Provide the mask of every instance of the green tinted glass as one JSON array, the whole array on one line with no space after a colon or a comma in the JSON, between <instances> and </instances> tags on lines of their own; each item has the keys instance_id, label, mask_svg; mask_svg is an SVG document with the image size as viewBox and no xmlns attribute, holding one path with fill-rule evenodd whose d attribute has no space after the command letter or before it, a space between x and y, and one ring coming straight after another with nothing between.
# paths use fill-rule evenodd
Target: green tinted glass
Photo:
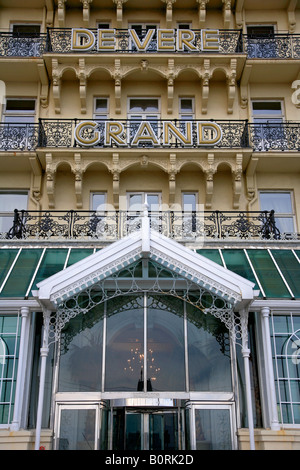
<instances>
[{"instance_id":1,"label":"green tinted glass","mask_svg":"<svg viewBox=\"0 0 300 470\"><path fill-rule=\"evenodd\" d=\"M256 273L264 290L266 297L275 298L290 298L290 295L273 262L267 250L249 249L247 252Z\"/></svg>"},{"instance_id":2,"label":"green tinted glass","mask_svg":"<svg viewBox=\"0 0 300 470\"><path fill-rule=\"evenodd\" d=\"M221 251L227 268L237 274L247 279L255 284L255 289L259 289L258 285L257 285L255 277L245 254L243 250L237 249L226 249Z\"/></svg>"},{"instance_id":3,"label":"green tinted glass","mask_svg":"<svg viewBox=\"0 0 300 470\"><path fill-rule=\"evenodd\" d=\"M18 252L18 250L16 249L2 249L4 250L0 250L0 286L1 286Z\"/></svg>"},{"instance_id":4,"label":"green tinted glass","mask_svg":"<svg viewBox=\"0 0 300 470\"><path fill-rule=\"evenodd\" d=\"M271 252L282 273L293 293L295 297L300 297L300 265L296 258L291 250L272 250Z\"/></svg>"},{"instance_id":5,"label":"green tinted glass","mask_svg":"<svg viewBox=\"0 0 300 470\"><path fill-rule=\"evenodd\" d=\"M93 249L72 249L68 260L67 266L69 266L79 261L92 254L93 253Z\"/></svg>"},{"instance_id":6,"label":"green tinted glass","mask_svg":"<svg viewBox=\"0 0 300 470\"><path fill-rule=\"evenodd\" d=\"M1 297L24 297L26 293L28 287L31 281L38 263L40 259L42 253L42 249L23 249L7 281L1 294Z\"/></svg>"},{"instance_id":7,"label":"green tinted glass","mask_svg":"<svg viewBox=\"0 0 300 470\"><path fill-rule=\"evenodd\" d=\"M221 257L218 250L216 249L200 249L195 251L197 252L197 253L203 256L220 265L223 265Z\"/></svg>"},{"instance_id":8,"label":"green tinted glass","mask_svg":"<svg viewBox=\"0 0 300 470\"><path fill-rule=\"evenodd\" d=\"M31 289L35 289L37 284L43 280L49 277L63 269L66 258L68 251L67 249L47 249L43 258L37 274L33 285Z\"/></svg>"}]
</instances>

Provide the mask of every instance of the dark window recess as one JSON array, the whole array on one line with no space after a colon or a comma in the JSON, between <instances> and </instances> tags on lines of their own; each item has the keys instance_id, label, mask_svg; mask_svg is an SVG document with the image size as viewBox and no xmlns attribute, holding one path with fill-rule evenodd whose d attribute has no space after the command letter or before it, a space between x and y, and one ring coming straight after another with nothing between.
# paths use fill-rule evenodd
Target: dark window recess
<instances>
[{"instance_id":1,"label":"dark window recess","mask_svg":"<svg viewBox=\"0 0 300 470\"><path fill-rule=\"evenodd\" d=\"M274 26L270 25L268 26L249 26L247 27L247 31L248 37L255 39L258 38L267 38L274 37Z\"/></svg>"},{"instance_id":2,"label":"dark window recess","mask_svg":"<svg viewBox=\"0 0 300 470\"><path fill-rule=\"evenodd\" d=\"M24 111L35 111L35 100L33 99L7 99L6 104L6 111L19 111L17 112Z\"/></svg>"},{"instance_id":3,"label":"dark window recess","mask_svg":"<svg viewBox=\"0 0 300 470\"><path fill-rule=\"evenodd\" d=\"M40 25L13 25L12 31L14 37L25 37L23 38L30 37L39 37L40 33Z\"/></svg>"}]
</instances>

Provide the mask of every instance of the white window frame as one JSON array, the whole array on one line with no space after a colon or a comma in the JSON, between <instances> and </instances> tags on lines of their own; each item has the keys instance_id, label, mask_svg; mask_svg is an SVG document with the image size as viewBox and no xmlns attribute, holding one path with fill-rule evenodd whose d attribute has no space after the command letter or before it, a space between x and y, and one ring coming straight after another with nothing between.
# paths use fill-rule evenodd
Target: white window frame
<instances>
[{"instance_id":1,"label":"white window frame","mask_svg":"<svg viewBox=\"0 0 300 470\"><path fill-rule=\"evenodd\" d=\"M94 97L93 106L93 117L95 120L100 119L108 119L109 115L109 108L110 104L109 101L109 97L105 96L96 96ZM107 104L107 111L106 113L102 112L97 112L96 107L96 103L97 99L99 99L106 100Z\"/></svg>"},{"instance_id":2,"label":"white window frame","mask_svg":"<svg viewBox=\"0 0 300 470\"><path fill-rule=\"evenodd\" d=\"M289 194L290 196L292 212L283 213L279 213L275 211L275 219L281 219L288 218L293 220L293 232L294 234L297 230L296 217L294 199L294 194L292 190L271 190L273 189L267 190L259 190L259 195L260 207L261 205L261 194L274 194L278 195L283 194ZM272 211L272 208L268 209Z\"/></svg>"},{"instance_id":3,"label":"white window frame","mask_svg":"<svg viewBox=\"0 0 300 470\"><path fill-rule=\"evenodd\" d=\"M97 208L94 208L93 205L93 197L96 195L102 195L104 196L103 209L104 210L106 209L107 203L107 195L106 191L91 191L90 196L90 209L93 211L97 211ZM102 212L102 207L101 210Z\"/></svg>"},{"instance_id":4,"label":"white window frame","mask_svg":"<svg viewBox=\"0 0 300 470\"><path fill-rule=\"evenodd\" d=\"M286 363L289 356L286 354L281 355L277 353L275 341L276 336L284 336L288 337L288 342L294 336L299 338L300 330L296 330L294 326L292 332L282 331L274 331L274 319L278 316L290 317L291 326L294 322L294 318L300 316L300 311L291 310L287 307L284 311L278 311L271 309L270 322L270 342L273 343L274 359L274 371L275 387L277 390L277 405L279 408L279 422L286 428L299 428L299 423L288 423L283 420L283 413L282 409L284 405L290 403L292 411L292 405L299 403L292 400L292 392L290 386L290 382L294 379L290 377L290 369ZM288 396L285 398L291 398L290 400L286 400L282 399L283 392L280 388L280 380L287 382L287 392ZM300 343L298 339L296 345L298 346L298 350L292 346L292 354L295 354L297 361L300 361L299 353ZM278 368L278 361L285 363L285 372L282 376Z\"/></svg>"},{"instance_id":5,"label":"white window frame","mask_svg":"<svg viewBox=\"0 0 300 470\"><path fill-rule=\"evenodd\" d=\"M22 22L12 22L10 25L10 30L13 34L13 30L15 26L29 26L27 27L35 26L39 26L41 33L41 23L37 22L28 22L30 23ZM29 36L30 38L30 35Z\"/></svg>"},{"instance_id":6,"label":"white window frame","mask_svg":"<svg viewBox=\"0 0 300 470\"><path fill-rule=\"evenodd\" d=\"M14 209L23 210L27 210L29 197L29 191L25 189L26 190L0 190L0 195L6 195L9 200L9 195L22 195L26 196L26 207L16 207L12 210L6 210L8 211L2 210L0 212L0 233L7 233L13 225L14 215ZM2 218L4 222L4 225L7 225L8 229L3 230L2 227ZM8 228L7 221L11 221L9 222L9 226Z\"/></svg>"},{"instance_id":7,"label":"white window frame","mask_svg":"<svg viewBox=\"0 0 300 470\"><path fill-rule=\"evenodd\" d=\"M179 119L184 120L196 119L195 118L195 98L193 97L186 96L182 96L180 97L179 98ZM192 112L190 113L183 112L182 108L182 104L181 104L183 100L191 100L192 108ZM183 117L188 114L192 115L192 117L191 118Z\"/></svg>"},{"instance_id":8,"label":"white window frame","mask_svg":"<svg viewBox=\"0 0 300 470\"><path fill-rule=\"evenodd\" d=\"M252 99L251 104L251 108L252 118L253 122L259 122L264 123L275 121L280 122L284 122L285 119L285 115L284 102L282 99ZM254 113L253 104L255 103L280 103L281 109L281 115L278 114L278 116L266 113L258 117L255 116L255 111Z\"/></svg>"},{"instance_id":9,"label":"white window frame","mask_svg":"<svg viewBox=\"0 0 300 470\"><path fill-rule=\"evenodd\" d=\"M36 109L37 102L36 98L26 97L6 97L6 99L3 114L3 121L9 123L17 123L21 122L25 124L26 123L35 123ZM33 110L27 109L29 110L7 110L7 105L8 101L34 101L35 105Z\"/></svg>"},{"instance_id":10,"label":"white window frame","mask_svg":"<svg viewBox=\"0 0 300 470\"><path fill-rule=\"evenodd\" d=\"M7 356L13 362L13 366L11 369L12 377L0 377L0 393L4 382L11 382L11 388L9 396L9 401L0 403L6 403L9 407L9 414L7 423L0 423L0 429L4 429L9 427L13 419L12 408L15 401L15 387L17 379L18 361L17 356L17 352L19 348L21 339L21 331L20 327L21 317L19 313L12 315L7 315L0 312L0 316L11 317L17 318L17 327L15 331L11 333L6 332L4 334L15 338L14 350L12 354L8 356L2 349L2 344L0 344L1 354L4 352L4 358L2 355L2 360L5 361ZM20 368L22 365L20 362L19 364ZM2 396L1 392L0 396Z\"/></svg>"},{"instance_id":11,"label":"white window frame","mask_svg":"<svg viewBox=\"0 0 300 470\"><path fill-rule=\"evenodd\" d=\"M191 195L195 196L195 209L187 210L187 212L190 212L197 211L198 203L198 192L196 191L182 191L182 210L185 211L185 206L184 199L185 195Z\"/></svg>"},{"instance_id":12,"label":"white window frame","mask_svg":"<svg viewBox=\"0 0 300 470\"><path fill-rule=\"evenodd\" d=\"M127 209L130 213L131 211L136 212L143 211L143 206L147 201L147 196L150 195L157 195L158 197L158 211L161 210L162 193L158 191L144 191L146 192L140 191L129 191L131 192L127 192ZM130 196L134 196L132 195L141 195L142 201L141 205L141 209L130 209ZM149 206L149 210L151 211L151 209Z\"/></svg>"},{"instance_id":13,"label":"white window frame","mask_svg":"<svg viewBox=\"0 0 300 470\"><path fill-rule=\"evenodd\" d=\"M160 97L154 96L153 97L149 96L130 96L132 97L128 97L128 109L127 113L128 119L132 119L131 115L132 116L136 115L141 116L141 120L146 120L147 116L153 117L155 119L160 119L161 114L161 110ZM157 113L147 112L131 112L130 107L130 101L134 99L141 100L157 100L158 102L158 111Z\"/></svg>"}]
</instances>

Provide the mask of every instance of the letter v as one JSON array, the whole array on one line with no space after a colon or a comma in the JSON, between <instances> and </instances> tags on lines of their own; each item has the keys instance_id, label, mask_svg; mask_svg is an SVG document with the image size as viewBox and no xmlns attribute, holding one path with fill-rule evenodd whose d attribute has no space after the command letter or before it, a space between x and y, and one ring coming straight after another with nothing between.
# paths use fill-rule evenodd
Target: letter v
<instances>
[{"instance_id":1,"label":"letter v","mask_svg":"<svg viewBox=\"0 0 300 470\"><path fill-rule=\"evenodd\" d=\"M131 38L138 50L146 51L148 47L148 46L151 41L156 30L155 29L151 29L147 30L146 36L144 38L141 42L139 37L134 29L129 29L128 31Z\"/></svg>"}]
</instances>

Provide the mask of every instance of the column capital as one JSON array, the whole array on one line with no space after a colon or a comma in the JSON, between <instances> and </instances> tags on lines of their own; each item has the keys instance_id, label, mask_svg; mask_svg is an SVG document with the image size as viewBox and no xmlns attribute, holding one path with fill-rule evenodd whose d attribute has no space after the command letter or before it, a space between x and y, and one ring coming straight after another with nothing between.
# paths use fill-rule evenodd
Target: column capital
<instances>
[{"instance_id":1,"label":"column capital","mask_svg":"<svg viewBox=\"0 0 300 470\"><path fill-rule=\"evenodd\" d=\"M30 311L29 307L25 306L24 306L20 308L20 312L22 317L27 317L29 315Z\"/></svg>"},{"instance_id":2,"label":"column capital","mask_svg":"<svg viewBox=\"0 0 300 470\"><path fill-rule=\"evenodd\" d=\"M270 308L266 306L264 307L262 307L260 311L263 317L269 317L270 313Z\"/></svg>"}]
</instances>

